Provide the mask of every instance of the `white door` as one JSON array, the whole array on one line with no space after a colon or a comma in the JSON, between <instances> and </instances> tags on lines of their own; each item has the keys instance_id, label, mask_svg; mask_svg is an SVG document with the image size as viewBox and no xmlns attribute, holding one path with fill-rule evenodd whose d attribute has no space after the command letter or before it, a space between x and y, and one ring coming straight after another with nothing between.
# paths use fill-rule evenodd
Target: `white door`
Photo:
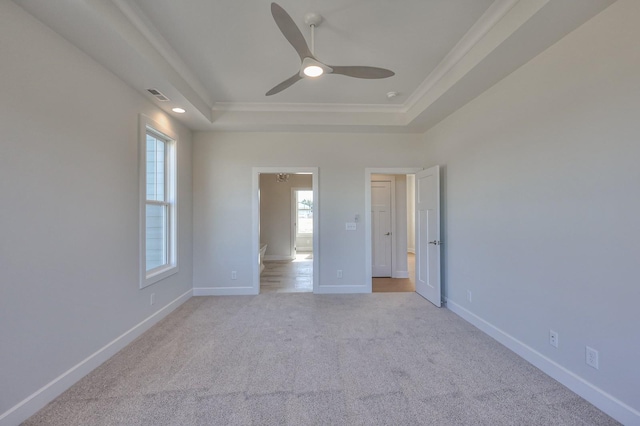
<instances>
[{"instance_id":1,"label":"white door","mask_svg":"<svg viewBox=\"0 0 640 426\"><path fill-rule=\"evenodd\" d=\"M416 259L416 292L437 306L441 306L440 257L441 242L440 237L440 205L439 166L435 166L417 173L415 180L415 202L416 214L415 219L416 235L415 239Z\"/></svg>"},{"instance_id":2,"label":"white door","mask_svg":"<svg viewBox=\"0 0 640 426\"><path fill-rule=\"evenodd\" d=\"M392 257L391 244L391 182L387 181L379 182L375 181L371 183L371 197L372 239L372 277L391 277L392 273L392 268L391 261Z\"/></svg>"}]
</instances>

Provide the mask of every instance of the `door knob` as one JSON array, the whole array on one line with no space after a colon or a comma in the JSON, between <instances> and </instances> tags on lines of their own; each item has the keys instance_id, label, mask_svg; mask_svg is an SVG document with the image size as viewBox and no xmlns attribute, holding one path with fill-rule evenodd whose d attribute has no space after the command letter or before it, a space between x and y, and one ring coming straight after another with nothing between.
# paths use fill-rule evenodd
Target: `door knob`
<instances>
[{"instance_id":1,"label":"door knob","mask_svg":"<svg viewBox=\"0 0 640 426\"><path fill-rule=\"evenodd\" d=\"M388 235L386 236L390 235L390 232L388 232L384 235Z\"/></svg>"},{"instance_id":2,"label":"door knob","mask_svg":"<svg viewBox=\"0 0 640 426\"><path fill-rule=\"evenodd\" d=\"M439 245L443 244L442 243L441 241L435 240L433 241L428 242L428 244Z\"/></svg>"}]
</instances>

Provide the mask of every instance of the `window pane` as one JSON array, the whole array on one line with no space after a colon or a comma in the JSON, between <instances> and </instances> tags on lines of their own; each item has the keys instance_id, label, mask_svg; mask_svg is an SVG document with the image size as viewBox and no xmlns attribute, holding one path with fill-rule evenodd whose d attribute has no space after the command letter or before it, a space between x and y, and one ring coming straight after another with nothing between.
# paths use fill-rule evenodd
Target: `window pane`
<instances>
[{"instance_id":1,"label":"window pane","mask_svg":"<svg viewBox=\"0 0 640 426\"><path fill-rule=\"evenodd\" d=\"M147 133L146 144L146 200L165 201L165 157L166 143Z\"/></svg>"},{"instance_id":2,"label":"window pane","mask_svg":"<svg viewBox=\"0 0 640 426\"><path fill-rule=\"evenodd\" d=\"M313 233L313 192L304 190L296 190L297 198L298 225L297 232L300 233Z\"/></svg>"},{"instance_id":3,"label":"window pane","mask_svg":"<svg viewBox=\"0 0 640 426\"><path fill-rule=\"evenodd\" d=\"M167 206L163 205L146 205L146 270L148 271L168 263L167 260Z\"/></svg>"}]
</instances>

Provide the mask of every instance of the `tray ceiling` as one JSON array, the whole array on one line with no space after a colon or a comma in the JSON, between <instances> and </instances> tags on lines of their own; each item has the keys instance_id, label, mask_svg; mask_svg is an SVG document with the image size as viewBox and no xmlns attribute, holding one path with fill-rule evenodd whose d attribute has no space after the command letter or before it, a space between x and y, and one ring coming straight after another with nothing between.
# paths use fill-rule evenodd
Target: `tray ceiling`
<instances>
[{"instance_id":1,"label":"tray ceiling","mask_svg":"<svg viewBox=\"0 0 640 426\"><path fill-rule=\"evenodd\" d=\"M392 69L396 76L379 80L356 79L338 75L325 75L316 79L304 79L280 93L266 98L265 92L296 72L300 65L299 57L274 23L268 0L101 0L44 2L40 0L14 0L21 6L168 112L175 106L184 107L188 113L176 117L195 130L268 130L421 132L429 128L611 4L613 0L279 0L279 4L290 14L310 45L310 28L303 23L306 12L320 13L324 19L315 32L315 55L324 62L339 65L366 65ZM147 90L155 87L169 98L170 102L159 102ZM398 92L397 96L388 99L387 92Z\"/></svg>"}]
</instances>

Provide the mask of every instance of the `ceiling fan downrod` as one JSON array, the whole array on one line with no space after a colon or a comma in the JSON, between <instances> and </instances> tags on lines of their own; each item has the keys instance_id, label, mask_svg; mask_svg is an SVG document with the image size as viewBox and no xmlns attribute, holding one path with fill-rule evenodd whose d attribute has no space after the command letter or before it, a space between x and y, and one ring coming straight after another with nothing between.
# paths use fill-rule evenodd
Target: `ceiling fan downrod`
<instances>
[{"instance_id":1,"label":"ceiling fan downrod","mask_svg":"<svg viewBox=\"0 0 640 426\"><path fill-rule=\"evenodd\" d=\"M313 12L310 12L305 15L304 20L307 25L311 27L311 44L310 49L312 54L315 56L315 28L321 23L323 19L321 15Z\"/></svg>"}]
</instances>

